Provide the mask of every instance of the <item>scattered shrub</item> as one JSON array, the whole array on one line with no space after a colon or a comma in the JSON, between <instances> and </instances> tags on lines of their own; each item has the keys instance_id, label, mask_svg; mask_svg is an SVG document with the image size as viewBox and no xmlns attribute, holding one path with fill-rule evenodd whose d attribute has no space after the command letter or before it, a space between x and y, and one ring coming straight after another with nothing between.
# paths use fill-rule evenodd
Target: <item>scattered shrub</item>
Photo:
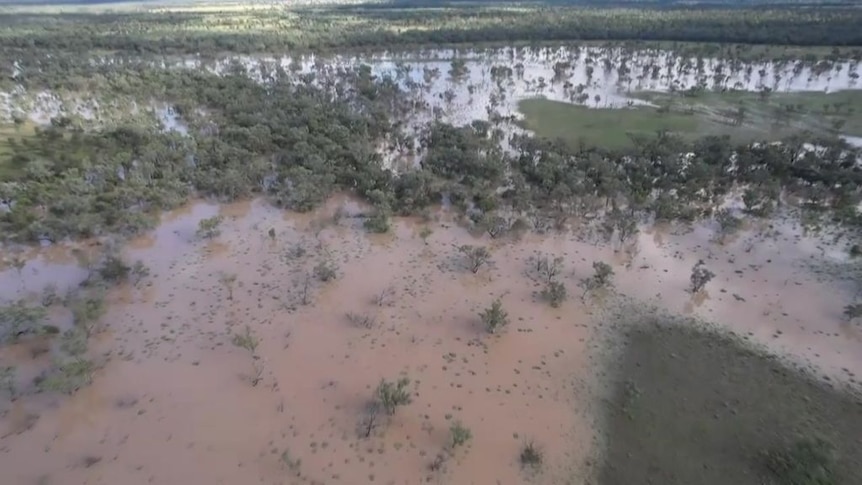
<instances>
[{"instance_id":1,"label":"scattered shrub","mask_svg":"<svg viewBox=\"0 0 862 485\"><path fill-rule=\"evenodd\" d=\"M398 407L408 404L413 400L407 387L411 381L407 378L401 378L396 382L388 382L382 379L375 392L375 396L385 412L389 415L393 415Z\"/></svg>"},{"instance_id":2,"label":"scattered shrub","mask_svg":"<svg viewBox=\"0 0 862 485\"><path fill-rule=\"evenodd\" d=\"M495 333L509 323L507 312L502 307L502 303L500 299L495 299L490 307L485 309L480 315L482 321L489 333Z\"/></svg>"}]
</instances>

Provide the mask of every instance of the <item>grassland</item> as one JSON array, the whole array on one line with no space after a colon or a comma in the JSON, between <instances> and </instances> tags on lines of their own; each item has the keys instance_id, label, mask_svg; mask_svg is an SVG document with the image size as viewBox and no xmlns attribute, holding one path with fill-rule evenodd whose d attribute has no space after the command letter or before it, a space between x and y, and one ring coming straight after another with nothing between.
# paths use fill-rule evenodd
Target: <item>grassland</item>
<instances>
[{"instance_id":1,"label":"grassland","mask_svg":"<svg viewBox=\"0 0 862 485\"><path fill-rule=\"evenodd\" d=\"M610 364L614 378L609 400L604 403L606 442L598 482L604 485L626 485L640 483L719 485L733 484L746 485L837 485L862 483L862 398L857 389L838 389L753 347L739 338L718 333L691 321L651 315L623 325L625 336L621 354Z\"/></svg>"},{"instance_id":2,"label":"grassland","mask_svg":"<svg viewBox=\"0 0 862 485\"><path fill-rule=\"evenodd\" d=\"M766 94L736 91L704 91L695 93L633 93L632 97L649 102L650 106L638 106L630 108L595 108L538 98L525 100L518 105L524 117L523 126L544 137L611 148L630 147L632 135L649 135L661 130L673 132L690 139L705 135L729 135L734 141L741 142L766 139L779 139L805 130L820 134L843 134L862 137L862 95L862 91L778 93Z\"/></svg>"}]
</instances>

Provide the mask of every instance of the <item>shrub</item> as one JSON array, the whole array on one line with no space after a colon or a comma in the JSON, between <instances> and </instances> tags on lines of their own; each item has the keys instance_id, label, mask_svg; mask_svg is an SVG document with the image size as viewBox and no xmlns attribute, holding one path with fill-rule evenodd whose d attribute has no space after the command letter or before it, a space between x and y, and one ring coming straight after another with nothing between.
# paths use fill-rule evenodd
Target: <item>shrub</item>
<instances>
[{"instance_id":1,"label":"shrub","mask_svg":"<svg viewBox=\"0 0 862 485\"><path fill-rule=\"evenodd\" d=\"M232 341L235 346L243 348L249 351L254 354L258 345L258 340L252 333L248 325L245 326L244 333L240 334L234 334Z\"/></svg>"},{"instance_id":2,"label":"shrub","mask_svg":"<svg viewBox=\"0 0 862 485\"><path fill-rule=\"evenodd\" d=\"M454 421L450 427L450 441L449 445L452 450L469 442L472 438L472 432L468 428L464 427L460 421Z\"/></svg>"},{"instance_id":3,"label":"shrub","mask_svg":"<svg viewBox=\"0 0 862 485\"><path fill-rule=\"evenodd\" d=\"M521 465L525 467L538 468L543 464L543 454L539 448L532 441L525 443L522 447L521 452L519 457Z\"/></svg>"},{"instance_id":4,"label":"shrub","mask_svg":"<svg viewBox=\"0 0 862 485\"><path fill-rule=\"evenodd\" d=\"M486 308L480 315L481 320L486 327L489 333L495 333L509 323L507 312L502 307L502 303L500 299L496 299L489 308Z\"/></svg>"},{"instance_id":5,"label":"shrub","mask_svg":"<svg viewBox=\"0 0 862 485\"><path fill-rule=\"evenodd\" d=\"M327 282L333 280L337 277L337 273L335 265L332 262L324 260L319 262L314 268L314 274L317 279L323 282Z\"/></svg>"},{"instance_id":6,"label":"shrub","mask_svg":"<svg viewBox=\"0 0 862 485\"><path fill-rule=\"evenodd\" d=\"M390 224L388 212L382 209L376 209L373 214L366 218L363 225L367 231L380 234L387 233L390 228Z\"/></svg>"},{"instance_id":7,"label":"shrub","mask_svg":"<svg viewBox=\"0 0 862 485\"><path fill-rule=\"evenodd\" d=\"M542 290L541 295L554 308L558 308L567 298L567 289L563 283L555 281L552 281L547 284L546 288Z\"/></svg>"},{"instance_id":8,"label":"shrub","mask_svg":"<svg viewBox=\"0 0 862 485\"><path fill-rule=\"evenodd\" d=\"M109 255L104 261L98 271L100 277L104 280L110 282L118 282L126 280L130 274L132 270L131 266L126 265L124 261L119 257L115 255Z\"/></svg>"},{"instance_id":9,"label":"shrub","mask_svg":"<svg viewBox=\"0 0 862 485\"><path fill-rule=\"evenodd\" d=\"M411 381L407 378L401 378L396 382L388 382L382 379L375 392L375 396L384 410L389 415L393 415L398 407L408 404L413 400L407 387Z\"/></svg>"},{"instance_id":10,"label":"shrub","mask_svg":"<svg viewBox=\"0 0 862 485\"><path fill-rule=\"evenodd\" d=\"M90 361L78 358L55 364L54 368L42 379L37 383L41 390L70 394L84 386L89 384L92 380L93 365Z\"/></svg>"},{"instance_id":11,"label":"shrub","mask_svg":"<svg viewBox=\"0 0 862 485\"><path fill-rule=\"evenodd\" d=\"M346 314L347 319L354 325L361 328L370 329L374 327L376 320L374 316L366 314L361 314L350 312Z\"/></svg>"},{"instance_id":12,"label":"shrub","mask_svg":"<svg viewBox=\"0 0 862 485\"><path fill-rule=\"evenodd\" d=\"M198 224L198 228L196 232L196 237L204 239L210 239L219 235L220 231L219 227L223 220L222 216L213 216L213 217L202 219Z\"/></svg>"},{"instance_id":13,"label":"shrub","mask_svg":"<svg viewBox=\"0 0 862 485\"><path fill-rule=\"evenodd\" d=\"M38 334L46 329L42 323L46 316L46 310L42 307L28 306L23 299L6 306L0 306L0 343L14 343L22 336L30 334Z\"/></svg>"}]
</instances>

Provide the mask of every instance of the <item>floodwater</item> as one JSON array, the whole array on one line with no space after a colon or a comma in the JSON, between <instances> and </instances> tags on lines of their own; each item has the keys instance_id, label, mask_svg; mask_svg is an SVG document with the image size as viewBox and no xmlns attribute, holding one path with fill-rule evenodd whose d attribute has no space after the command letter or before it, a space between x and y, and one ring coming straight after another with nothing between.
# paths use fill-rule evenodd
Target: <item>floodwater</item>
<instances>
[{"instance_id":1,"label":"floodwater","mask_svg":"<svg viewBox=\"0 0 862 485\"><path fill-rule=\"evenodd\" d=\"M767 89L778 92L814 91L827 92L858 88L859 65L856 61L820 62L795 61L781 62L747 62L730 59L682 56L670 50L658 49L633 50L616 47L577 46L573 47L522 47L475 49L438 49L402 52L385 52L361 55L307 56L228 56L216 59L164 57L134 59L98 56L90 61L95 65L117 65L144 63L158 68L206 70L219 75L235 71L238 64L254 79L265 83L281 69L298 82L304 76L312 76L318 85L333 86L345 72L365 63L378 78L389 77L418 101L409 120L417 124L437 119L460 125L497 116L505 118L518 117L517 101L538 96L595 107L625 107L642 102L626 94L641 91L684 91L692 88L760 91ZM36 123L46 123L54 116L75 114L86 123L103 123L124 116L141 117L139 105L146 108L168 130L185 126L172 112L166 112L159 100L122 99L114 95L108 100L98 98L100 94L68 93L44 91L30 92L20 86L10 92L0 93L0 116L7 118L18 112L26 114ZM132 107L125 114L122 106Z\"/></svg>"},{"instance_id":2,"label":"floodwater","mask_svg":"<svg viewBox=\"0 0 862 485\"><path fill-rule=\"evenodd\" d=\"M625 248L593 243L578 231L495 240L473 236L442 209L428 223L412 219L395 220L390 235L368 235L361 229L360 203L339 196L311 214L288 214L258 200L219 207L199 201L164 216L158 229L127 244L125 258L145 261L152 274L137 286L125 285L110 291L104 330L91 342L91 358L100 365L92 384L72 396L30 395L12 403L0 401L0 464L6 484L98 484L375 483L540 484L583 483L594 449L598 402L589 390L595 376L590 359L608 295L581 296L576 282L590 275L592 262L600 259L614 265L616 291L639 301L712 320L840 380L862 372L862 337L842 321L841 310L853 296L846 284L813 271L819 261L847 265L838 246L829 246L788 223L760 224L718 245L708 225L684 232L664 227L645 230ZM393 380L409 376L413 401L380 423L369 439L360 435L366 408L380 379ZM42 249L22 270L26 284L20 286L7 268L0 276L4 299L39 290L42 283L81 276ZM571 297L554 310L536 296L541 287L530 259L539 252L566 258L562 277ZM472 431L473 439L435 472L428 468L447 443L450 424L457 420ZM484 331L477 313L500 297L511 323L495 336ZM492 251L492 262L473 275L454 246L486 244ZM701 258L716 275L702 295L686 293L691 266ZM545 463L539 472L522 470L517 459L522 445L532 440L544 451ZM198 220L218 214L224 217L220 235L208 242L195 239ZM326 283L306 277L321 260L336 264L337 279ZM232 344L232 336L247 328L260 342L254 353ZM0 366L28 364L29 354L8 348L0 351ZM368 316L368 327L350 321L346 313ZM233 285L223 283L225 273L237 275ZM422 228L433 231L423 241Z\"/></svg>"}]
</instances>

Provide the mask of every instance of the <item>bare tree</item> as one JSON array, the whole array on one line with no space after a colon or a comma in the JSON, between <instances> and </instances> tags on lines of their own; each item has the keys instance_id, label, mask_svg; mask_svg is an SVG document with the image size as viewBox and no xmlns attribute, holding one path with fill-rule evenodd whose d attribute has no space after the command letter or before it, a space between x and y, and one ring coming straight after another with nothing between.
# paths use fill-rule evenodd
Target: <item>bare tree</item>
<instances>
[{"instance_id":1,"label":"bare tree","mask_svg":"<svg viewBox=\"0 0 862 485\"><path fill-rule=\"evenodd\" d=\"M482 246L462 245L457 249L467 258L468 266L473 273L477 273L481 267L490 261L490 253L486 247Z\"/></svg>"},{"instance_id":2,"label":"bare tree","mask_svg":"<svg viewBox=\"0 0 862 485\"><path fill-rule=\"evenodd\" d=\"M219 276L219 282L227 289L228 293L228 300L233 300L233 288L237 278L237 274L222 272Z\"/></svg>"}]
</instances>

